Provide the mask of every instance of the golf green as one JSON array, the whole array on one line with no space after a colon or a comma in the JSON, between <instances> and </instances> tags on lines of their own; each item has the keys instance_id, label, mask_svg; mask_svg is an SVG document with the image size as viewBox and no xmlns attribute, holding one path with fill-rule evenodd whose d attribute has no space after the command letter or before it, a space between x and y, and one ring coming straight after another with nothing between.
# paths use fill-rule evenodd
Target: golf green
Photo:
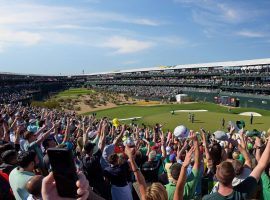
<instances>
[{"instance_id":1,"label":"golf green","mask_svg":"<svg viewBox=\"0 0 270 200\"><path fill-rule=\"evenodd\" d=\"M97 111L97 118L106 116L111 119L115 118L122 119L137 117L143 117L134 121L134 123L140 125L143 123L146 125L153 126L157 123L163 124L163 130L173 130L176 126L180 125L184 125L190 129L197 131L201 128L203 128L212 132L216 130L223 130L222 123L222 119L224 118L227 126L228 121L233 121L244 120L246 124L246 130L250 130L255 129L262 131L267 131L270 127L270 111L263 110L252 108L233 108L229 110L227 107L225 107L210 103L195 103L191 104L172 104L152 106L138 106L134 105L128 106L121 106L114 108L103 110ZM202 110L209 110L206 112L190 112L194 114L194 124L189 119L189 112L175 112L174 116L171 113L172 110ZM263 117L254 117L252 126L250 123L250 116L241 116L238 114L247 111L260 113ZM131 123L131 120L126 120L121 123ZM84 113L87 114L92 114L90 113Z\"/></svg>"}]
</instances>

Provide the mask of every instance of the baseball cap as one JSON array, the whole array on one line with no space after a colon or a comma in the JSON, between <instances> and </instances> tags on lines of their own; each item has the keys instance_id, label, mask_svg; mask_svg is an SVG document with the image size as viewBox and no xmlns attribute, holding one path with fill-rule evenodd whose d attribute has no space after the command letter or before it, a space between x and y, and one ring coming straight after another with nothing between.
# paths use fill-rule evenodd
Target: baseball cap
<instances>
[{"instance_id":1,"label":"baseball cap","mask_svg":"<svg viewBox=\"0 0 270 200\"><path fill-rule=\"evenodd\" d=\"M238 121L236 121L236 125L238 129L246 128L245 127L245 122L242 120Z\"/></svg>"},{"instance_id":2,"label":"baseball cap","mask_svg":"<svg viewBox=\"0 0 270 200\"><path fill-rule=\"evenodd\" d=\"M169 158L170 161L173 162L176 160L176 155L174 153L170 155Z\"/></svg>"},{"instance_id":3,"label":"baseball cap","mask_svg":"<svg viewBox=\"0 0 270 200\"><path fill-rule=\"evenodd\" d=\"M88 133L88 137L91 139L95 136L97 135L97 131L89 131Z\"/></svg>"},{"instance_id":4,"label":"baseball cap","mask_svg":"<svg viewBox=\"0 0 270 200\"><path fill-rule=\"evenodd\" d=\"M215 132L214 133L215 139L218 140L223 141L227 141L228 140L228 136L227 135L224 131L219 131L219 130Z\"/></svg>"},{"instance_id":5,"label":"baseball cap","mask_svg":"<svg viewBox=\"0 0 270 200\"><path fill-rule=\"evenodd\" d=\"M151 150L156 151L159 149L159 146L155 145L151 147Z\"/></svg>"},{"instance_id":6,"label":"baseball cap","mask_svg":"<svg viewBox=\"0 0 270 200\"><path fill-rule=\"evenodd\" d=\"M171 151L172 150L170 146L167 146L166 149L166 154L169 155L170 155Z\"/></svg>"},{"instance_id":7,"label":"baseball cap","mask_svg":"<svg viewBox=\"0 0 270 200\"><path fill-rule=\"evenodd\" d=\"M251 137L256 136L260 137L261 136L261 132L256 129L251 130L253 131L248 131L246 132L246 136Z\"/></svg>"},{"instance_id":8,"label":"baseball cap","mask_svg":"<svg viewBox=\"0 0 270 200\"><path fill-rule=\"evenodd\" d=\"M38 131L38 126L34 125L30 124L32 125L27 126L27 131L32 132L34 133Z\"/></svg>"},{"instance_id":9,"label":"baseball cap","mask_svg":"<svg viewBox=\"0 0 270 200\"><path fill-rule=\"evenodd\" d=\"M132 137L128 137L124 143L124 145L131 146L129 147L134 146L135 146L135 143Z\"/></svg>"}]
</instances>

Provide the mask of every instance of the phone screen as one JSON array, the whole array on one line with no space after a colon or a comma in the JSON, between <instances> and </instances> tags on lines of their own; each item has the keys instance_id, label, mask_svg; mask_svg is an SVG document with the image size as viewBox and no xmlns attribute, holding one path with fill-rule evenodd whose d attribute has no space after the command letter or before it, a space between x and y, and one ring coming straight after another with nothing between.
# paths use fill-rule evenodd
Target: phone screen
<instances>
[{"instance_id":1,"label":"phone screen","mask_svg":"<svg viewBox=\"0 0 270 200\"><path fill-rule=\"evenodd\" d=\"M78 179L75 165L71 151L67 149L55 148L49 148L48 150L48 154L53 173L56 185L56 186L59 196L63 197L76 198L77 198L77 189L76 182Z\"/></svg>"}]
</instances>

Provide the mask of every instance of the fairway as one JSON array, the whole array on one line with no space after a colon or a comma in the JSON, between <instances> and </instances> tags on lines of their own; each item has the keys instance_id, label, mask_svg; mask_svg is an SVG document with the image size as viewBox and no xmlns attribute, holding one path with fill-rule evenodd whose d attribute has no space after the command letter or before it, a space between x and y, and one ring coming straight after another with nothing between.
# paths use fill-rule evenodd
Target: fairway
<instances>
[{"instance_id":1,"label":"fairway","mask_svg":"<svg viewBox=\"0 0 270 200\"><path fill-rule=\"evenodd\" d=\"M226 122L231 121L244 120L246 123L246 130L257 129L261 131L266 130L270 127L270 112L264 110L249 108L233 108L228 112L228 108L214 104L210 103L195 103L193 104L174 104L154 106L120 106L116 108L101 110L96 112L98 117L102 117L106 116L112 119L117 118L121 119L124 118L132 118L137 116L141 116L142 118L135 121L136 124L144 124L152 126L156 123L159 123L163 125L163 130L173 130L177 126L183 124L189 128L198 131L201 127L212 132L216 130L222 130L222 118L224 118ZM188 112L176 112L173 116L171 113L172 110L182 110L180 109L191 110L208 110L208 112L194 112L195 119L194 123L189 122L188 117ZM249 124L250 116L241 116L237 114L248 111L257 112L263 115L262 117L254 117L253 125ZM131 121L130 119L129 121L125 121L125 123L130 123ZM90 114L89 112L84 114Z\"/></svg>"},{"instance_id":2,"label":"fairway","mask_svg":"<svg viewBox=\"0 0 270 200\"><path fill-rule=\"evenodd\" d=\"M75 88L73 89L65 90L65 91L58 93L56 97L75 97L79 95L86 95L91 94L95 92L94 90L91 90L83 88Z\"/></svg>"}]
</instances>

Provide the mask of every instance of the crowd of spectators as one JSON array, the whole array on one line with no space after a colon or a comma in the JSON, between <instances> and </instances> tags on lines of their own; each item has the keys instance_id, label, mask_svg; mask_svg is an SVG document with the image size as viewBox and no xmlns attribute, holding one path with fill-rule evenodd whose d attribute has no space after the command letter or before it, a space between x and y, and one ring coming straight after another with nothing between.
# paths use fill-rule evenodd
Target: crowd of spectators
<instances>
[{"instance_id":1,"label":"crowd of spectators","mask_svg":"<svg viewBox=\"0 0 270 200\"><path fill-rule=\"evenodd\" d=\"M178 78L180 79L172 78L153 78L151 79L133 79L109 80L103 80L95 82L94 81L91 83L104 84L112 84L119 85L123 84L142 85L166 85L170 84L183 85L187 84L206 85L220 85L222 82L223 81L219 78L213 79L215 78L195 78L191 79L187 78Z\"/></svg>"},{"instance_id":2,"label":"crowd of spectators","mask_svg":"<svg viewBox=\"0 0 270 200\"><path fill-rule=\"evenodd\" d=\"M250 93L250 90L260 89L255 93L262 94L270 94L269 88L270 84L269 80L270 71L269 67L260 68L258 67L246 67L224 68L218 67L217 68L170 70L160 71L138 72L117 74L110 74L88 77L88 84L89 84L97 88L106 88L110 90L113 89L120 92L134 93L131 95L140 96L142 95L162 98L169 95L164 94L167 88L174 88L172 93L175 94L175 91L184 91L186 87L188 91L200 91L205 90L213 92L219 92L232 90L232 92L245 93ZM152 86L158 86L161 88L154 87ZM141 88L140 92L138 88ZM157 91L153 90L157 89Z\"/></svg>"},{"instance_id":3,"label":"crowd of spectators","mask_svg":"<svg viewBox=\"0 0 270 200\"><path fill-rule=\"evenodd\" d=\"M22 101L26 99L30 99L32 96L32 91L24 90L17 91L15 90L9 91L11 90L7 90L0 92L0 103L16 103Z\"/></svg>"},{"instance_id":4,"label":"crowd of spectators","mask_svg":"<svg viewBox=\"0 0 270 200\"><path fill-rule=\"evenodd\" d=\"M102 86L98 86L94 88L99 89L114 92L124 93L128 94L132 96L148 98L161 98L166 99L170 98L175 97L175 95L182 93L182 92L181 88L177 87L169 87L161 86L163 87L157 86L125 86L109 85L106 85Z\"/></svg>"},{"instance_id":5,"label":"crowd of spectators","mask_svg":"<svg viewBox=\"0 0 270 200\"><path fill-rule=\"evenodd\" d=\"M38 93L41 98L45 92L51 92L71 86L76 83L71 81L66 77L58 77L36 76L18 75L4 74L0 74L0 103L14 103L26 100L28 100L32 99L33 95Z\"/></svg>"},{"instance_id":6,"label":"crowd of spectators","mask_svg":"<svg viewBox=\"0 0 270 200\"><path fill-rule=\"evenodd\" d=\"M225 86L239 87L244 88L262 88L260 89L266 88L264 89L269 89L270 85L270 82L245 82L247 81L239 82L227 81L222 85Z\"/></svg>"},{"instance_id":7,"label":"crowd of spectators","mask_svg":"<svg viewBox=\"0 0 270 200\"><path fill-rule=\"evenodd\" d=\"M55 147L71 151L78 171L77 191L78 199L98 199L127 200L136 199L151 200L202 199L206 200L217 199L262 199L267 200L270 196L270 163L270 139L265 137L270 131L263 135L258 131L246 132L243 127L239 127L232 123L228 126L228 133L217 131L213 133L208 132L203 129L197 130L188 130L185 126L177 127L177 131L162 130L162 125L158 123L154 126L119 124L105 117L93 115L89 116L79 116L72 112L68 112L31 107L25 107L20 104L2 104L0 110L0 199L45 199L62 199L59 195L52 170L51 161L48 156L48 149Z\"/></svg>"}]
</instances>

